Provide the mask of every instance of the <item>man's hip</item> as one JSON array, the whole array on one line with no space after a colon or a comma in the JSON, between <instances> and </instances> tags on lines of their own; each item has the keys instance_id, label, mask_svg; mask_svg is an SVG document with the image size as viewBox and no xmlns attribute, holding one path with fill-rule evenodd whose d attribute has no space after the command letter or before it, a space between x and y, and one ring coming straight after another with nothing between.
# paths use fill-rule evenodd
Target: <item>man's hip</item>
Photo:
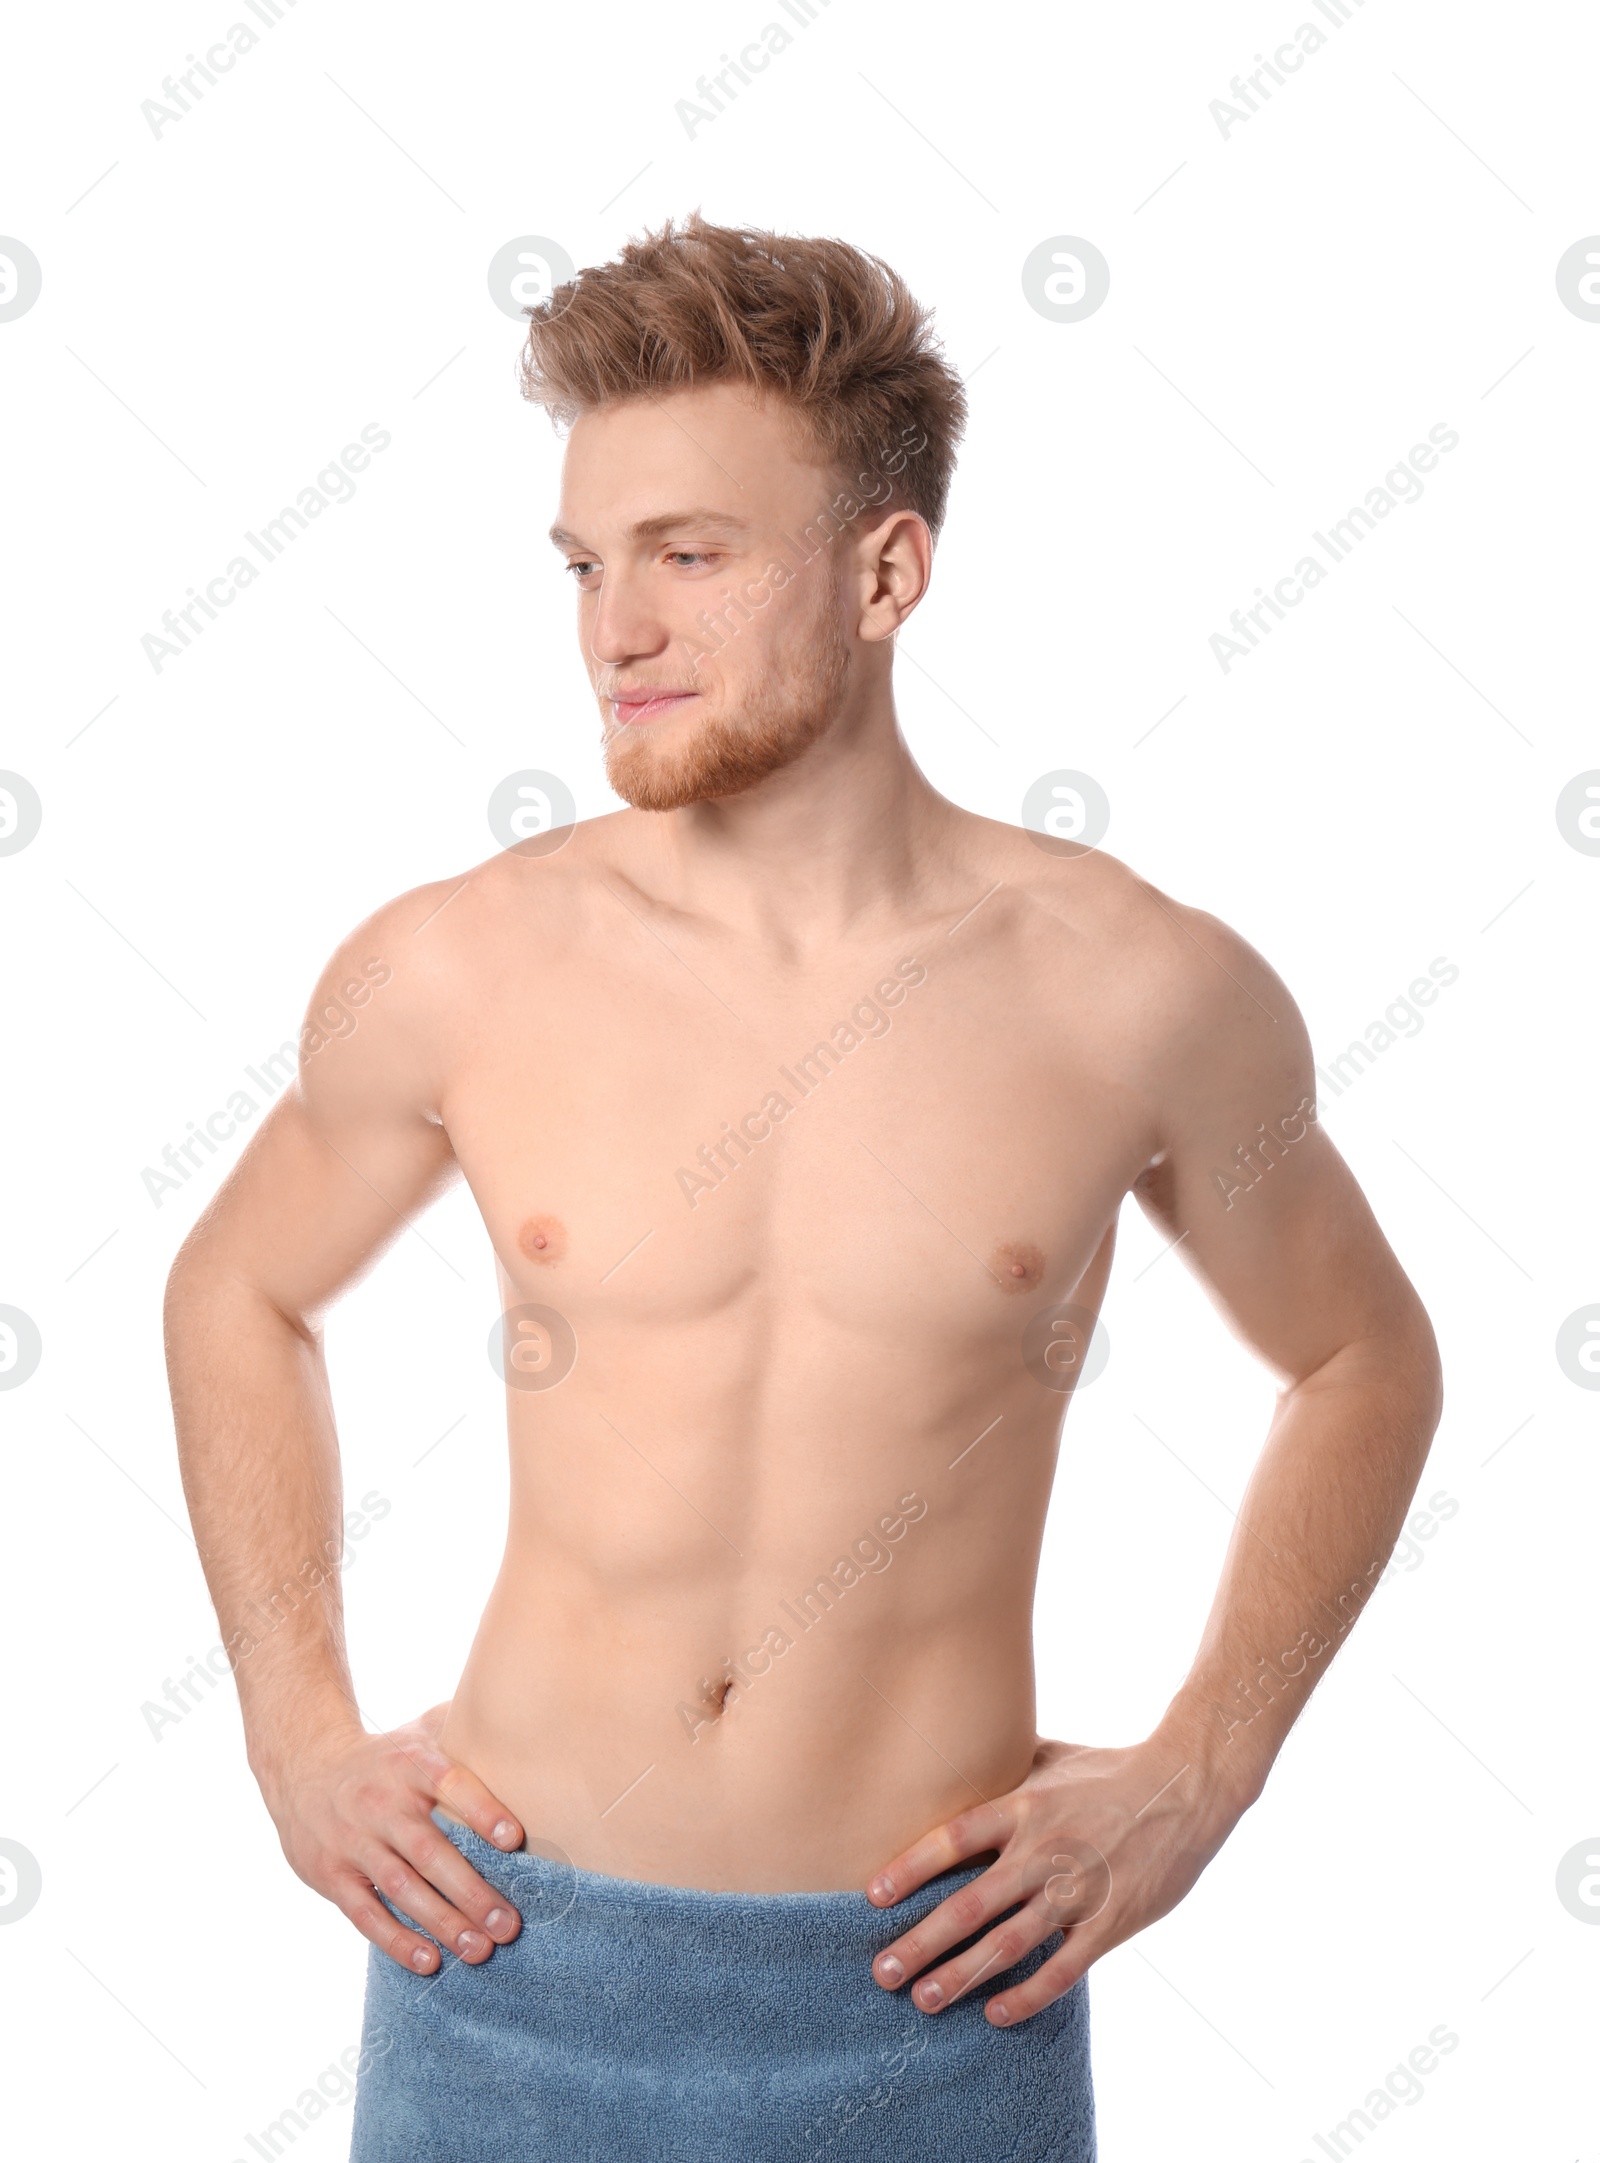
<instances>
[{"instance_id":1,"label":"man's hip","mask_svg":"<svg viewBox=\"0 0 1600 2163\"><path fill-rule=\"evenodd\" d=\"M355 2163L747 2163L852 2163L892 2151L932 2163L1092 2163L1096 2154L1086 1981L1016 2028L995 2028L982 2017L988 1995L1029 1975L1060 1946L1059 1933L948 2009L928 2016L872 1980L874 1954L980 1872L978 1865L954 1869L886 1911L858 1892L774 1893L711 1892L611 1878L523 1851L507 1855L441 1814L436 1820L479 1872L512 1900L524 1919L520 1936L477 1967L447 1957L435 1977L417 1977L372 1949L351 2160Z\"/></svg>"}]
</instances>

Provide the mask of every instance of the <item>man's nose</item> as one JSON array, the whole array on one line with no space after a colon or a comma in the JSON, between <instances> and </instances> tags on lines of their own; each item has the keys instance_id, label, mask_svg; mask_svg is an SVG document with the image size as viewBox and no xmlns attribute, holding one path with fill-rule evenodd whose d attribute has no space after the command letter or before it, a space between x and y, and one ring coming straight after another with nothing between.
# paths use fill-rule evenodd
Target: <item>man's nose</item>
<instances>
[{"instance_id":1,"label":"man's nose","mask_svg":"<svg viewBox=\"0 0 1600 2163\"><path fill-rule=\"evenodd\" d=\"M646 579L609 568L603 571L588 634L591 656L599 666L619 668L636 659L658 655L670 642L670 632L658 604L651 597Z\"/></svg>"}]
</instances>

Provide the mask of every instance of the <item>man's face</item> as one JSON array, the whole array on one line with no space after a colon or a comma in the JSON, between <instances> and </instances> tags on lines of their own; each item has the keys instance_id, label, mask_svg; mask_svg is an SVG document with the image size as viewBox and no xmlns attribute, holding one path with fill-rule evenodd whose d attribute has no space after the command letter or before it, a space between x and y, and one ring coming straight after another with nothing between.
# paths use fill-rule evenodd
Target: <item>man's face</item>
<instances>
[{"instance_id":1,"label":"man's face","mask_svg":"<svg viewBox=\"0 0 1600 2163\"><path fill-rule=\"evenodd\" d=\"M581 415L568 437L559 514L551 534L579 591L579 627L585 662L601 705L608 779L616 792L639 809L662 810L740 793L792 762L837 720L851 689L854 631L852 567L859 537L878 522L861 488L837 506L841 480L808 459L791 414L732 385L716 386L628 399ZM874 474L869 491L882 503L891 484Z\"/></svg>"}]
</instances>

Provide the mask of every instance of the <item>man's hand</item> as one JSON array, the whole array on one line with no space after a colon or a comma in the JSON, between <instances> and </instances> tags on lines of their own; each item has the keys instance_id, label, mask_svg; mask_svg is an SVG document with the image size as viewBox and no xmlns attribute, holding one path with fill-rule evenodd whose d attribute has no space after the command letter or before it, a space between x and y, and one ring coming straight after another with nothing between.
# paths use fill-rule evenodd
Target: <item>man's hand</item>
<instances>
[{"instance_id":1,"label":"man's hand","mask_svg":"<svg viewBox=\"0 0 1600 2163\"><path fill-rule=\"evenodd\" d=\"M433 1821L430 1810L438 1804L496 1846L509 1851L522 1845L523 1828L475 1775L436 1747L447 1706L441 1704L389 1735L352 1728L322 1737L284 1769L261 1781L287 1859L300 1879L334 1903L365 1937L402 1967L428 1974L440 1964L436 1945L397 1922L376 1896L375 1887L467 1963L480 1963L520 1931L520 1917L507 1899L484 1881Z\"/></svg>"},{"instance_id":2,"label":"man's hand","mask_svg":"<svg viewBox=\"0 0 1600 2163\"><path fill-rule=\"evenodd\" d=\"M891 1905L941 1872L980 1853L999 1851L988 1869L874 1958L874 1979L891 1991L916 1975L911 2002L930 2014L964 1996L985 1978L1006 1970L1059 1929L1066 1941L1029 1979L988 2000L985 2017L994 2025L1014 2026L1064 1995L1098 1957L1176 1906L1226 1839L1244 1805L1224 1804L1168 1741L1106 1750L1040 1740L1030 1773L1018 1789L962 1813L914 1843L872 1880L867 1895L879 1906ZM958 1957L925 1973L944 1953L1020 1902L1027 1903Z\"/></svg>"}]
</instances>

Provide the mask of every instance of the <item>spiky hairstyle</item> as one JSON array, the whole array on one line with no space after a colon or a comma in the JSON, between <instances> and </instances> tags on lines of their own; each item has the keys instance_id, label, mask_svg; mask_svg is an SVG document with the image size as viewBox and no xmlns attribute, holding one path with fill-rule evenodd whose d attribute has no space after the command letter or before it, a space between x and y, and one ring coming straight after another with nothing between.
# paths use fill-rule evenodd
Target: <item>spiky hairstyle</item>
<instances>
[{"instance_id":1,"label":"spiky hairstyle","mask_svg":"<svg viewBox=\"0 0 1600 2163\"><path fill-rule=\"evenodd\" d=\"M821 463L849 484L868 472L888 475L894 493L884 500L920 513L936 540L944 520L955 455L969 412L964 387L931 331L932 317L889 264L838 239L798 237L708 223L696 208L675 228L673 220L624 246L615 262L583 268L527 312L531 322L521 361L522 392L560 427L611 401L722 381L743 384L787 401Z\"/></svg>"}]
</instances>

